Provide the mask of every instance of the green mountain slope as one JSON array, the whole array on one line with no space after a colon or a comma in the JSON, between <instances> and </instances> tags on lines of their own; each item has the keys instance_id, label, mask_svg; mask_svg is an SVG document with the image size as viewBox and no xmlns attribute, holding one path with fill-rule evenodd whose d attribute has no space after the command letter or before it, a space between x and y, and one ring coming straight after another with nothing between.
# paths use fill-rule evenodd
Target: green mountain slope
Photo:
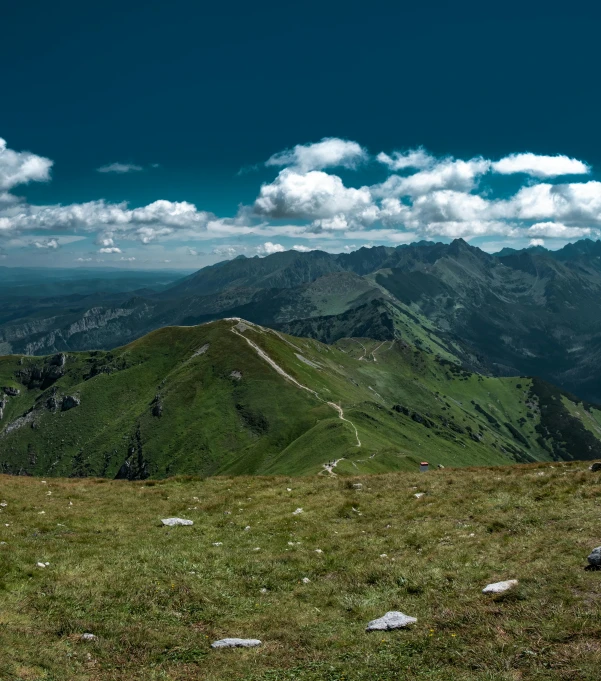
<instances>
[{"instance_id":1,"label":"green mountain slope","mask_svg":"<svg viewBox=\"0 0 601 681\"><path fill-rule=\"evenodd\" d=\"M0 385L3 391L0 439L0 469L6 473L144 478L177 474L325 473L327 463L337 460L336 472L348 473L414 469L422 458L436 465L476 465L601 457L601 412L537 379L484 377L464 370L429 347L419 349L400 340L343 339L330 346L313 340L291 337L235 318L193 327L169 327L158 330L118 350L77 353L40 358L11 356L0 358Z\"/></svg>"}]
</instances>

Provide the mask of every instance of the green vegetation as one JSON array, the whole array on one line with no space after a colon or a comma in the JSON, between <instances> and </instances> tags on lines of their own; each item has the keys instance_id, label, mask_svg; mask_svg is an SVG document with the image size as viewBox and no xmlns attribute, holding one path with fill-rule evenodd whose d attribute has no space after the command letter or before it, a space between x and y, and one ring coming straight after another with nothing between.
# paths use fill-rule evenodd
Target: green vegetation
<instances>
[{"instance_id":1,"label":"green vegetation","mask_svg":"<svg viewBox=\"0 0 601 681\"><path fill-rule=\"evenodd\" d=\"M44 357L0 357L0 383L5 393L20 393L3 397L0 470L6 473L63 476L98 476L134 479L160 478L178 474L327 474L323 464L339 459L335 472L352 474L414 469L422 458L434 465L471 466L554 460L590 459L601 456L599 410L540 381L523 378L491 378L472 373L427 347L420 349L401 340L381 341L359 338L339 340L333 347L310 339L289 337L263 327L232 319L191 327L166 327L117 350L74 353Z\"/></svg>"},{"instance_id":2,"label":"green vegetation","mask_svg":"<svg viewBox=\"0 0 601 681\"><path fill-rule=\"evenodd\" d=\"M141 482L0 476L0 678L4 681L223 681L387 681L394 679L413 681L597 681L601 662L601 573L583 570L589 551L600 543L598 525L601 478L580 463L553 464L386 474L366 477L239 477L185 478ZM366 634L366 623L393 609L419 618L408 630ZM250 650L211 650L210 642L228 636L260 638L264 646ZM518 578L518 589L497 597L480 593L487 583ZM159 519L174 516L192 519L194 527L162 528ZM82 633L94 633L97 641L81 641Z\"/></svg>"}]
</instances>

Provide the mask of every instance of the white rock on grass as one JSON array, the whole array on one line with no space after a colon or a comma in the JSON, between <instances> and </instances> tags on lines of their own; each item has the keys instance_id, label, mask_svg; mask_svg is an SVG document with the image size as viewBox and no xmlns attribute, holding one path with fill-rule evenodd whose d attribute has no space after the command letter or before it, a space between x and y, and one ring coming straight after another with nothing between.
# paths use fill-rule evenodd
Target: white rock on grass
<instances>
[{"instance_id":1,"label":"white rock on grass","mask_svg":"<svg viewBox=\"0 0 601 681\"><path fill-rule=\"evenodd\" d=\"M302 579L302 583L305 584L311 583L310 582L311 580L307 577L303 577Z\"/></svg>"},{"instance_id":2,"label":"white rock on grass","mask_svg":"<svg viewBox=\"0 0 601 681\"><path fill-rule=\"evenodd\" d=\"M299 507L291 514L296 515L298 515L302 513L303 513L303 509Z\"/></svg>"},{"instance_id":3,"label":"white rock on grass","mask_svg":"<svg viewBox=\"0 0 601 681\"><path fill-rule=\"evenodd\" d=\"M243 647L247 648L252 647L256 647L262 645L261 641L257 639L226 638L213 642L211 645L212 648L222 648Z\"/></svg>"},{"instance_id":4,"label":"white rock on grass","mask_svg":"<svg viewBox=\"0 0 601 681\"><path fill-rule=\"evenodd\" d=\"M51 564L48 562L37 562L37 567L44 568L49 566Z\"/></svg>"},{"instance_id":5,"label":"white rock on grass","mask_svg":"<svg viewBox=\"0 0 601 681\"><path fill-rule=\"evenodd\" d=\"M518 580L513 579L489 584L481 591L485 594L491 593L495 594L502 593L509 590L513 588L518 585Z\"/></svg>"},{"instance_id":6,"label":"white rock on grass","mask_svg":"<svg viewBox=\"0 0 601 681\"><path fill-rule=\"evenodd\" d=\"M421 492L413 494L415 495L413 496L418 499L425 495L425 493Z\"/></svg>"},{"instance_id":7,"label":"white rock on grass","mask_svg":"<svg viewBox=\"0 0 601 681\"><path fill-rule=\"evenodd\" d=\"M97 640L97 636L91 633L83 633L80 638L83 640L89 641L93 641Z\"/></svg>"},{"instance_id":8,"label":"white rock on grass","mask_svg":"<svg viewBox=\"0 0 601 681\"><path fill-rule=\"evenodd\" d=\"M192 520L190 520L179 518L167 518L161 520L162 524L166 526L191 526L194 524Z\"/></svg>"},{"instance_id":9,"label":"white rock on grass","mask_svg":"<svg viewBox=\"0 0 601 681\"><path fill-rule=\"evenodd\" d=\"M216 547L221 546L224 544L221 542L213 542L212 545Z\"/></svg>"},{"instance_id":10,"label":"white rock on grass","mask_svg":"<svg viewBox=\"0 0 601 681\"><path fill-rule=\"evenodd\" d=\"M384 631L407 627L413 623L417 622L417 618L406 615L403 612L391 611L386 613L383 617L379 618L368 623L365 631Z\"/></svg>"}]
</instances>

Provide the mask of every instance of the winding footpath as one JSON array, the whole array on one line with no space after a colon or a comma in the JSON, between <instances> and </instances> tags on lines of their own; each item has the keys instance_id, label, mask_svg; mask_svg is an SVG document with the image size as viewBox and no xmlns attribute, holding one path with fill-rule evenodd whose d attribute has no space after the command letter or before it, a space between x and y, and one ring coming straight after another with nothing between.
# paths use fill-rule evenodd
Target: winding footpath
<instances>
[{"instance_id":1,"label":"winding footpath","mask_svg":"<svg viewBox=\"0 0 601 681\"><path fill-rule=\"evenodd\" d=\"M348 419L344 415L342 407L333 402L327 401L320 397L316 391L302 384L286 372L255 343L237 329L237 325L241 323L252 329L255 325L240 318L228 318L228 320L237 322L230 329L232 333L244 339L263 360L267 362L274 370L297 387L312 394L320 401L324 402L335 410L341 420L349 423L354 430L357 442L356 446L361 448L361 443L356 426ZM323 466L331 473L333 473L332 468L342 459L339 459L328 469L327 465Z\"/></svg>"}]
</instances>

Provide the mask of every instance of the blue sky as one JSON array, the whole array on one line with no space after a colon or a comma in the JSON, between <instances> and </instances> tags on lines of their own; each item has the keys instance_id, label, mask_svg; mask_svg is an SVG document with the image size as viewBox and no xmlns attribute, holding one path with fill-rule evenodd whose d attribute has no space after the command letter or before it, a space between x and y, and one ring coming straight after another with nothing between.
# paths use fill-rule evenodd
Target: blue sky
<instances>
[{"instance_id":1,"label":"blue sky","mask_svg":"<svg viewBox=\"0 0 601 681\"><path fill-rule=\"evenodd\" d=\"M396 244L424 238L447 241L459 235L488 250L543 242L551 249L585 236L597 238L601 219L598 71L597 28L601 10L597 4L421 2L271 2L215 4L180 1L162 2L47 3L36 0L4 8L0 58L4 67L0 95L0 227L1 264L52 266L199 267L236 254L260 255L286 248L348 250L371 244Z\"/></svg>"}]
</instances>

